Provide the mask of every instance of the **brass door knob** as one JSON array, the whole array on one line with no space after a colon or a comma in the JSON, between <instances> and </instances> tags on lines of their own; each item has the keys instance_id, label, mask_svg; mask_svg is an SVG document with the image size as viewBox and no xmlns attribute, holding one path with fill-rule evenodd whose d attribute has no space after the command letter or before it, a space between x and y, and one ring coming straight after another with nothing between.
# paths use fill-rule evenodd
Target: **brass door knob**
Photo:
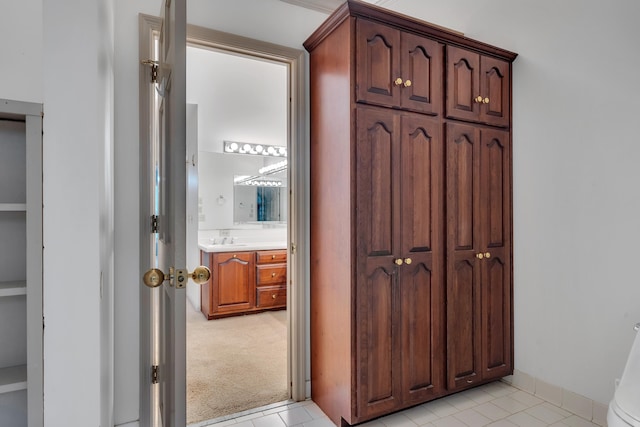
<instances>
[{"instance_id":1,"label":"brass door knob","mask_svg":"<svg viewBox=\"0 0 640 427\"><path fill-rule=\"evenodd\" d=\"M143 276L143 282L147 287L154 288L159 286L169 277L165 277L164 273L159 269L154 268L147 271Z\"/></svg>"},{"instance_id":2,"label":"brass door knob","mask_svg":"<svg viewBox=\"0 0 640 427\"><path fill-rule=\"evenodd\" d=\"M491 256L490 252L485 252L484 255L485 258L490 258Z\"/></svg>"},{"instance_id":3,"label":"brass door knob","mask_svg":"<svg viewBox=\"0 0 640 427\"><path fill-rule=\"evenodd\" d=\"M410 258L405 258L404 261L405 264L410 265L412 263L412 259Z\"/></svg>"},{"instance_id":4,"label":"brass door knob","mask_svg":"<svg viewBox=\"0 0 640 427\"><path fill-rule=\"evenodd\" d=\"M399 258L395 260L394 263L399 266L401 266L402 265L404 261L401 259Z\"/></svg>"},{"instance_id":5,"label":"brass door knob","mask_svg":"<svg viewBox=\"0 0 640 427\"><path fill-rule=\"evenodd\" d=\"M488 104L490 101L488 97L486 97L481 101L485 104Z\"/></svg>"},{"instance_id":6,"label":"brass door knob","mask_svg":"<svg viewBox=\"0 0 640 427\"><path fill-rule=\"evenodd\" d=\"M404 83L405 88L406 87L410 87L412 84L411 80L407 79Z\"/></svg>"},{"instance_id":7,"label":"brass door knob","mask_svg":"<svg viewBox=\"0 0 640 427\"><path fill-rule=\"evenodd\" d=\"M171 267L168 275L163 273L162 270L155 268L148 270L143 276L143 283L147 286L153 288L160 286L165 280L170 280L172 285L175 278L176 280L176 287L180 288L184 287L188 278L190 278L197 284L204 284L210 279L211 273L208 267L204 266L199 266L191 273L189 273L185 270L176 270Z\"/></svg>"},{"instance_id":8,"label":"brass door knob","mask_svg":"<svg viewBox=\"0 0 640 427\"><path fill-rule=\"evenodd\" d=\"M399 86L403 84L403 82L402 78L398 77L399 78L396 78L394 82L395 86Z\"/></svg>"},{"instance_id":9,"label":"brass door knob","mask_svg":"<svg viewBox=\"0 0 640 427\"><path fill-rule=\"evenodd\" d=\"M194 282L195 283L201 285L205 283L209 280L211 276L211 272L209 268L205 266L198 266L191 274L191 278Z\"/></svg>"},{"instance_id":10,"label":"brass door knob","mask_svg":"<svg viewBox=\"0 0 640 427\"><path fill-rule=\"evenodd\" d=\"M476 258L481 259L485 258L484 257L484 254L482 253L477 253L476 256Z\"/></svg>"}]
</instances>

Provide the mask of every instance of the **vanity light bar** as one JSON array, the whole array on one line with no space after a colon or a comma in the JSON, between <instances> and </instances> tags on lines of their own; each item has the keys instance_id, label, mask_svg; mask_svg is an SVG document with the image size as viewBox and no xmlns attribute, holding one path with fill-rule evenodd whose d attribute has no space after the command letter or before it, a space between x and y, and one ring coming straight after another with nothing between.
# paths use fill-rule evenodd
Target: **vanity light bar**
<instances>
[{"instance_id":1,"label":"vanity light bar","mask_svg":"<svg viewBox=\"0 0 640 427\"><path fill-rule=\"evenodd\" d=\"M223 141L224 145L224 153L247 154L280 157L287 157L287 151L286 147L242 142L227 141Z\"/></svg>"},{"instance_id":2,"label":"vanity light bar","mask_svg":"<svg viewBox=\"0 0 640 427\"><path fill-rule=\"evenodd\" d=\"M234 179L234 184L237 185L253 186L270 187L280 187L283 185L282 181L274 180L269 180L261 179L257 176L240 176Z\"/></svg>"},{"instance_id":3,"label":"vanity light bar","mask_svg":"<svg viewBox=\"0 0 640 427\"><path fill-rule=\"evenodd\" d=\"M272 174L286 170L288 162L287 159L285 159L281 161L280 162L265 166L259 169L258 172L263 175L267 175Z\"/></svg>"}]
</instances>

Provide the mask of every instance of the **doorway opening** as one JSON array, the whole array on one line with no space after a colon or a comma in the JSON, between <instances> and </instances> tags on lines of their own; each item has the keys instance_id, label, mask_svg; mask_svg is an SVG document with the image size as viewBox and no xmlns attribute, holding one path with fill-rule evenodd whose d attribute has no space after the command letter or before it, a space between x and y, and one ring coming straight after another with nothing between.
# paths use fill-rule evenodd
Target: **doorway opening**
<instances>
[{"instance_id":1,"label":"doorway opening","mask_svg":"<svg viewBox=\"0 0 640 427\"><path fill-rule=\"evenodd\" d=\"M287 339L290 318L287 314L287 266L289 194L288 176L290 72L289 63L254 56L249 52L231 52L222 48L190 43L187 48L187 151L190 162L187 189L187 261L189 265L206 265L212 270L212 279L203 286L187 284L187 307L186 398L187 424L235 416L248 410L290 400L291 396L288 375Z\"/></svg>"},{"instance_id":2,"label":"doorway opening","mask_svg":"<svg viewBox=\"0 0 640 427\"><path fill-rule=\"evenodd\" d=\"M276 301L280 306L241 315L210 320L202 314L202 295L196 285L190 284L187 290L187 312L184 333L188 333L188 320L195 320L201 324L216 324L226 332L234 329L223 325L269 317L273 320L258 322L263 326L270 324L284 336L284 342L278 341L284 350L280 363L284 362L284 382L282 398L297 401L306 399L308 386L306 375L306 289L305 272L307 223L304 217L308 179L304 165L308 143L304 112L305 74L304 55L301 51L195 26L187 26L188 50L221 54L231 57L269 64L285 70L284 97L285 121L284 142L267 142L245 135L239 136L236 141L284 149L287 155L286 172L273 172L286 190L277 192L274 187L255 196L256 206L264 223L253 225L273 235L280 233L279 243L285 242L281 248L251 246L254 250L241 251L238 244L256 243L256 234L236 228L234 223L250 222L233 218L214 233L199 233L199 224L216 217L215 213L210 217L205 205L210 201L203 200L191 187L199 182L198 169L206 166L208 157L208 173L216 171L215 156L222 156L222 166L229 166L234 155L225 153L221 148L218 153L211 153L198 147L200 137L197 125L210 119L202 101L188 99L187 119L196 117L195 123L187 123L187 205L187 227L191 233L187 238L187 258L188 269L200 264L201 245L225 245L232 253L251 252L256 275L261 265L256 257L260 251L282 250L286 256L278 262L285 265L285 277L279 286L286 292L274 295L272 283L261 294L254 287L254 306L265 299ZM157 330L153 320L153 302L143 298L141 306L141 369L143 382L141 389L141 420L153 420L157 406L156 385L146 386L148 366L157 364L155 346ZM160 19L141 14L141 60L152 57L154 41L160 27ZM152 86L145 85L147 74L141 71L141 141L150 141L154 136L150 131L153 119L148 114ZM242 370L245 376L254 376L250 368L261 370L276 364L262 361L261 349L237 349L234 353L249 352ZM229 204L226 215L233 211L235 185L230 184L230 193L213 193L212 200L216 208ZM238 409L230 408L225 415L207 414L189 418L189 403L187 403L187 419L190 423L237 416ZM237 386L226 367L217 373L226 384ZM256 114L241 119L245 128L258 121L260 115ZM271 166L285 159L283 155L277 160L263 160L264 166ZM257 103L256 99L237 98L240 103ZM214 359L199 364L213 368ZM147 268L148 260L141 260L141 270ZM253 332L255 328L249 325L244 331ZM205 405L211 406L212 400L205 398ZM246 159L252 156L235 154L235 156ZM274 401L268 403L277 404L281 398L276 396ZM208 79L216 79L214 69ZM223 140L213 144L222 148ZM222 108L230 108L229 103L222 103ZM275 212L276 205L280 205L280 213ZM189 148L189 140L197 142ZM252 388L259 392L262 386ZM141 153L147 152L143 145ZM196 396L205 394L197 391Z\"/></svg>"}]
</instances>

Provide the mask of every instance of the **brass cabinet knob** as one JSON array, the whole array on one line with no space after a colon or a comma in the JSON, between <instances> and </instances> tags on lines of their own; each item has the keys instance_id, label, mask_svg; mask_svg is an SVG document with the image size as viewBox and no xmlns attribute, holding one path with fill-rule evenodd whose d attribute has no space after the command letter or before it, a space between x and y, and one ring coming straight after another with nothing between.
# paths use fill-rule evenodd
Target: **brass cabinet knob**
<instances>
[{"instance_id":1,"label":"brass cabinet knob","mask_svg":"<svg viewBox=\"0 0 640 427\"><path fill-rule=\"evenodd\" d=\"M485 258L484 257L484 254L482 253L477 253L476 256L476 258L481 259Z\"/></svg>"},{"instance_id":2,"label":"brass cabinet knob","mask_svg":"<svg viewBox=\"0 0 640 427\"><path fill-rule=\"evenodd\" d=\"M483 101L483 100L482 96L476 96L478 97L474 98L474 101L477 103L482 103Z\"/></svg>"},{"instance_id":3,"label":"brass cabinet knob","mask_svg":"<svg viewBox=\"0 0 640 427\"><path fill-rule=\"evenodd\" d=\"M399 258L395 260L394 263L399 266L401 266L402 265L404 261L401 259Z\"/></svg>"},{"instance_id":4,"label":"brass cabinet knob","mask_svg":"<svg viewBox=\"0 0 640 427\"><path fill-rule=\"evenodd\" d=\"M161 285L165 279L165 275L160 269L154 268L149 270L144 274L143 278L143 282L147 287L154 288Z\"/></svg>"},{"instance_id":5,"label":"brass cabinet knob","mask_svg":"<svg viewBox=\"0 0 640 427\"><path fill-rule=\"evenodd\" d=\"M485 252L484 255L485 258L490 258L491 256L490 252Z\"/></svg>"},{"instance_id":6,"label":"brass cabinet knob","mask_svg":"<svg viewBox=\"0 0 640 427\"><path fill-rule=\"evenodd\" d=\"M488 97L486 97L481 101L485 104L488 104L490 101Z\"/></svg>"},{"instance_id":7,"label":"brass cabinet knob","mask_svg":"<svg viewBox=\"0 0 640 427\"><path fill-rule=\"evenodd\" d=\"M411 80L407 79L404 83L405 88L406 87L410 87L412 84Z\"/></svg>"},{"instance_id":8,"label":"brass cabinet knob","mask_svg":"<svg viewBox=\"0 0 640 427\"><path fill-rule=\"evenodd\" d=\"M276 257L276 255L272 255L272 259L275 259Z\"/></svg>"},{"instance_id":9,"label":"brass cabinet knob","mask_svg":"<svg viewBox=\"0 0 640 427\"><path fill-rule=\"evenodd\" d=\"M403 84L403 82L402 78L398 77L399 78L396 78L394 82L395 86L399 86Z\"/></svg>"},{"instance_id":10,"label":"brass cabinet knob","mask_svg":"<svg viewBox=\"0 0 640 427\"><path fill-rule=\"evenodd\" d=\"M405 258L404 261L404 263L408 265L412 263L412 259L410 258Z\"/></svg>"},{"instance_id":11,"label":"brass cabinet knob","mask_svg":"<svg viewBox=\"0 0 640 427\"><path fill-rule=\"evenodd\" d=\"M276 276L276 274L274 271L271 276L274 277Z\"/></svg>"},{"instance_id":12,"label":"brass cabinet knob","mask_svg":"<svg viewBox=\"0 0 640 427\"><path fill-rule=\"evenodd\" d=\"M272 297L272 299L276 299L276 294L273 294Z\"/></svg>"}]
</instances>

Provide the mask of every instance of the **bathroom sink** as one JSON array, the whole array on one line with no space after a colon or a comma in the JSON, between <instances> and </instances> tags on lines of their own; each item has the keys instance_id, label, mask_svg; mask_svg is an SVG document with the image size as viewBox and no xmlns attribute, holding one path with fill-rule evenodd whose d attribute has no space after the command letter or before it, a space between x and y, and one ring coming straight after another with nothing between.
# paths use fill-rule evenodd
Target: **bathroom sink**
<instances>
[{"instance_id":1,"label":"bathroom sink","mask_svg":"<svg viewBox=\"0 0 640 427\"><path fill-rule=\"evenodd\" d=\"M254 242L252 243L236 243L214 244L200 244L199 248L206 252L228 252L236 250L245 251L259 250L282 249L286 248L286 242Z\"/></svg>"}]
</instances>

